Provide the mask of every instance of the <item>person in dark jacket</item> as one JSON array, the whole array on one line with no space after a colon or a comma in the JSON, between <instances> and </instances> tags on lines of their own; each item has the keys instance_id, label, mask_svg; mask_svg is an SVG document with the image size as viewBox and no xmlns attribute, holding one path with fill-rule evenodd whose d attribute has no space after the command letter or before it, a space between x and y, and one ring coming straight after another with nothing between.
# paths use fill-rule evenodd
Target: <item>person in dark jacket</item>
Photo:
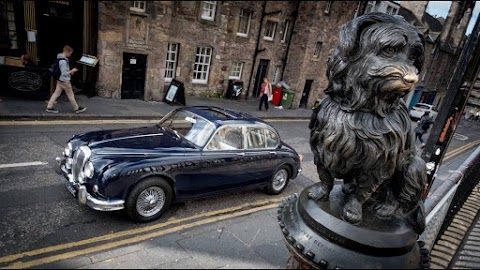
<instances>
[{"instance_id":1,"label":"person in dark jacket","mask_svg":"<svg viewBox=\"0 0 480 270\"><path fill-rule=\"evenodd\" d=\"M422 149L425 145L424 141L422 137L428 130L433 122L433 119L429 116L430 112L431 111L426 111L424 114L417 123L418 125L415 129L415 139L417 139L417 137L422 144Z\"/></svg>"}]
</instances>

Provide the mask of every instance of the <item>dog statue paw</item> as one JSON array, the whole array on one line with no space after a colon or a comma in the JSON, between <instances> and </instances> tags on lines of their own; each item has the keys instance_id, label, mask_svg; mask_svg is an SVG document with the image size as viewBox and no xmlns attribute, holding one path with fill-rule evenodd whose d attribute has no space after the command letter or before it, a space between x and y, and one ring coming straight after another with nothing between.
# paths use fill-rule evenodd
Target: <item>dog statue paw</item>
<instances>
[{"instance_id":1,"label":"dog statue paw","mask_svg":"<svg viewBox=\"0 0 480 270\"><path fill-rule=\"evenodd\" d=\"M354 197L350 197L346 204L345 205L342 212L342 218L346 221L352 224L357 224L361 222L362 220L362 204Z\"/></svg>"},{"instance_id":2,"label":"dog statue paw","mask_svg":"<svg viewBox=\"0 0 480 270\"><path fill-rule=\"evenodd\" d=\"M320 183L320 184L314 186L309 190L308 194L308 198L314 200L318 201L321 200L328 200L332 187Z\"/></svg>"}]
</instances>

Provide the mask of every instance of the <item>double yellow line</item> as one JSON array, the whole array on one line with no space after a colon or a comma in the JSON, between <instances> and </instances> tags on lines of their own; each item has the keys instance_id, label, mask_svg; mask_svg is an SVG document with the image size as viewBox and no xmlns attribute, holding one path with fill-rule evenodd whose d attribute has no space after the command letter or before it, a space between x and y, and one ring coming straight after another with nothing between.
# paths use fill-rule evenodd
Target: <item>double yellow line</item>
<instances>
[{"instance_id":1,"label":"double yellow line","mask_svg":"<svg viewBox=\"0 0 480 270\"><path fill-rule=\"evenodd\" d=\"M465 151L467 151L472 148L479 145L480 144L480 140L478 140L466 144L460 147L446 153L443 159L443 161L445 161L456 156Z\"/></svg>"},{"instance_id":2,"label":"double yellow line","mask_svg":"<svg viewBox=\"0 0 480 270\"><path fill-rule=\"evenodd\" d=\"M180 219L171 219L166 222L153 225L141 228L123 231L78 241L48 247L6 256L0 258L0 264L14 262L0 269L21 268L28 268L68 259L78 256L115 248L144 241L153 238L195 227L212 223L236 217L238 217L277 207L277 205L284 197L257 201L252 203L248 203L237 206L209 212L204 213ZM17 261L21 259L57 251L63 251L71 248L78 247L103 241L112 240L127 236L134 236L132 237L87 248L79 249L28 261ZM179 224L178 226L162 230L158 230L175 224ZM189 221L194 222L184 224ZM195 221L197 218L202 220Z\"/></svg>"}]
</instances>

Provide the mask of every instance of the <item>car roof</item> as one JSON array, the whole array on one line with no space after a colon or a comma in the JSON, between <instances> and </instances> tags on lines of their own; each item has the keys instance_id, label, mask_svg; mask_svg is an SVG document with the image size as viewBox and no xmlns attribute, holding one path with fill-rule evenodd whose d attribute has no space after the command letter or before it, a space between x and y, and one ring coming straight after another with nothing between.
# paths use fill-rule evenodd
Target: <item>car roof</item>
<instances>
[{"instance_id":1,"label":"car roof","mask_svg":"<svg viewBox=\"0 0 480 270\"><path fill-rule=\"evenodd\" d=\"M418 103L414 106L419 105L425 105L431 107L433 107L433 105L425 103Z\"/></svg>"},{"instance_id":2,"label":"car roof","mask_svg":"<svg viewBox=\"0 0 480 270\"><path fill-rule=\"evenodd\" d=\"M256 117L249 114L236 112L231 110L226 109L214 106L191 106L180 108L183 110L187 110L199 115L212 122L216 124L217 126L229 124L263 124L272 127L262 120Z\"/></svg>"}]
</instances>

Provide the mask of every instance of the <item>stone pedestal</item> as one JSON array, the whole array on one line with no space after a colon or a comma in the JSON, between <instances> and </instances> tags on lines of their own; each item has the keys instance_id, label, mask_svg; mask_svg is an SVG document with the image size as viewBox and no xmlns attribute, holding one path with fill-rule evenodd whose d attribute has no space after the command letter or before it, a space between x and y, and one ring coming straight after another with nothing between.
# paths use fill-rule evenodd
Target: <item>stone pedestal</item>
<instances>
[{"instance_id":1,"label":"stone pedestal","mask_svg":"<svg viewBox=\"0 0 480 270\"><path fill-rule=\"evenodd\" d=\"M389 219L379 219L371 210L371 206L365 205L361 224L354 225L342 220L341 215L342 208L345 203L346 196L342 191L340 185L336 185L332 191L329 200L317 202L309 199L307 195L310 187L303 190L298 197L297 193L284 200L279 206L279 223L285 238L287 246L296 264L292 267L301 268L322 268L339 269L343 268L370 269L380 269L391 268L404 269L421 268L422 262L421 249L417 242L417 235L407 223L400 217L393 217Z\"/></svg>"}]
</instances>

